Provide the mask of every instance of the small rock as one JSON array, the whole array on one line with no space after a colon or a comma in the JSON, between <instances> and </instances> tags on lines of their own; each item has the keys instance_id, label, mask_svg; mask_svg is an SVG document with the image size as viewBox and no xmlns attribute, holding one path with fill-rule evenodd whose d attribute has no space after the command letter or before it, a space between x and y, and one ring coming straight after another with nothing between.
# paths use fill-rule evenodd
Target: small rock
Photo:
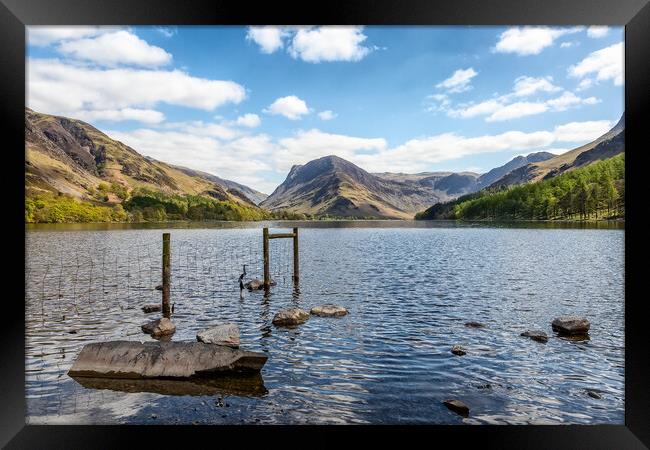
<instances>
[{"instance_id":1,"label":"small rock","mask_svg":"<svg viewBox=\"0 0 650 450\"><path fill-rule=\"evenodd\" d=\"M449 409L453 411L462 416L467 417L469 414L469 407L461 401L453 399L447 399L449 400L444 400L443 404Z\"/></svg>"},{"instance_id":2,"label":"small rock","mask_svg":"<svg viewBox=\"0 0 650 450\"><path fill-rule=\"evenodd\" d=\"M345 307L331 304L322 305L313 307L310 312L313 315L324 317L338 317L347 315L348 311Z\"/></svg>"},{"instance_id":3,"label":"small rock","mask_svg":"<svg viewBox=\"0 0 650 450\"><path fill-rule=\"evenodd\" d=\"M151 414L151 418L154 419L156 419L158 416L155 414Z\"/></svg>"},{"instance_id":4,"label":"small rock","mask_svg":"<svg viewBox=\"0 0 650 450\"><path fill-rule=\"evenodd\" d=\"M587 394L591 397L595 399L601 399L602 397L598 392L591 390L587 390Z\"/></svg>"},{"instance_id":5,"label":"small rock","mask_svg":"<svg viewBox=\"0 0 650 450\"><path fill-rule=\"evenodd\" d=\"M157 337L166 335L170 335L174 333L176 329L175 325L167 318L162 318L147 323L141 326L143 332L152 335L153 337Z\"/></svg>"},{"instance_id":6,"label":"small rock","mask_svg":"<svg viewBox=\"0 0 650 450\"><path fill-rule=\"evenodd\" d=\"M142 307L142 311L145 313L158 312L162 310L162 305L160 304L147 304Z\"/></svg>"},{"instance_id":7,"label":"small rock","mask_svg":"<svg viewBox=\"0 0 650 450\"><path fill-rule=\"evenodd\" d=\"M155 291L156 290L162 291L163 289L163 285L158 285L155 287Z\"/></svg>"},{"instance_id":8,"label":"small rock","mask_svg":"<svg viewBox=\"0 0 650 450\"><path fill-rule=\"evenodd\" d=\"M485 326L484 324L477 322L470 321L465 323L465 327L474 328L484 328Z\"/></svg>"},{"instance_id":9,"label":"small rock","mask_svg":"<svg viewBox=\"0 0 650 450\"><path fill-rule=\"evenodd\" d=\"M520 336L528 337L533 340L538 342L545 343L548 341L548 337L545 332L537 330L529 330L520 334Z\"/></svg>"},{"instance_id":10,"label":"small rock","mask_svg":"<svg viewBox=\"0 0 650 450\"><path fill-rule=\"evenodd\" d=\"M79 332L76 330L69 330L68 333L71 334L76 334Z\"/></svg>"},{"instance_id":11,"label":"small rock","mask_svg":"<svg viewBox=\"0 0 650 450\"><path fill-rule=\"evenodd\" d=\"M237 325L233 324L225 324L201 331L196 335L197 341L209 344L222 345L234 348L238 348L240 344L240 331Z\"/></svg>"},{"instance_id":12,"label":"small rock","mask_svg":"<svg viewBox=\"0 0 650 450\"><path fill-rule=\"evenodd\" d=\"M554 331L564 335L586 335L590 328L590 323L587 319L582 317L569 315L570 316L560 316L552 321L552 327Z\"/></svg>"},{"instance_id":13,"label":"small rock","mask_svg":"<svg viewBox=\"0 0 650 450\"><path fill-rule=\"evenodd\" d=\"M298 308L291 308L293 309L284 310L277 312L273 318L272 323L276 326L293 326L301 324L308 320L309 316L308 312L302 309Z\"/></svg>"},{"instance_id":14,"label":"small rock","mask_svg":"<svg viewBox=\"0 0 650 450\"><path fill-rule=\"evenodd\" d=\"M459 356L465 355L466 353L465 349L462 346L458 345L454 345L451 350L452 353Z\"/></svg>"},{"instance_id":15,"label":"small rock","mask_svg":"<svg viewBox=\"0 0 650 450\"><path fill-rule=\"evenodd\" d=\"M256 290L260 290L264 289L264 282L261 280L257 279L253 279L244 284L244 287L251 291ZM272 278L270 281L270 286L274 286L277 284Z\"/></svg>"}]
</instances>

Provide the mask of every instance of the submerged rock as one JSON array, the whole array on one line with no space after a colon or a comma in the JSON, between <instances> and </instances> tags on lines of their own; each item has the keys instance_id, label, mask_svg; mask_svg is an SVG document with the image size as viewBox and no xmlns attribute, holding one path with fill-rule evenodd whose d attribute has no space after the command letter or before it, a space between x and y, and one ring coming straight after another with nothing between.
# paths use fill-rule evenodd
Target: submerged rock
<instances>
[{"instance_id":1,"label":"submerged rock","mask_svg":"<svg viewBox=\"0 0 650 450\"><path fill-rule=\"evenodd\" d=\"M471 321L465 323L465 327L474 328L484 328L485 326L484 324L477 322Z\"/></svg>"},{"instance_id":2,"label":"submerged rock","mask_svg":"<svg viewBox=\"0 0 650 450\"><path fill-rule=\"evenodd\" d=\"M277 312L273 318L272 323L276 326L293 326L298 325L303 323L309 319L309 313L303 309L297 308L291 308L293 309L284 310Z\"/></svg>"},{"instance_id":3,"label":"submerged rock","mask_svg":"<svg viewBox=\"0 0 650 450\"><path fill-rule=\"evenodd\" d=\"M170 319L166 318L162 318L147 323L141 326L143 332L152 335L153 337L157 337L169 335L173 334L175 332L176 328Z\"/></svg>"},{"instance_id":4,"label":"submerged rock","mask_svg":"<svg viewBox=\"0 0 650 450\"><path fill-rule=\"evenodd\" d=\"M587 390L587 394L591 397L595 399L602 399L602 396L597 392L593 390Z\"/></svg>"},{"instance_id":5,"label":"submerged rock","mask_svg":"<svg viewBox=\"0 0 650 450\"><path fill-rule=\"evenodd\" d=\"M313 315L325 317L338 317L347 315L348 311L345 307L337 305L329 304L325 304L327 305L322 305L313 307L310 312Z\"/></svg>"},{"instance_id":6,"label":"submerged rock","mask_svg":"<svg viewBox=\"0 0 650 450\"><path fill-rule=\"evenodd\" d=\"M209 344L221 345L238 348L240 344L240 331L237 325L233 324L224 324L209 329L198 332L196 336L197 341Z\"/></svg>"},{"instance_id":7,"label":"submerged rock","mask_svg":"<svg viewBox=\"0 0 650 450\"><path fill-rule=\"evenodd\" d=\"M75 377L92 377L140 379L159 378L173 379L198 378L231 373L254 373L259 372L267 360L267 356L262 353L243 351L227 347L196 342L147 342L113 341L87 344L82 349L68 374Z\"/></svg>"},{"instance_id":8,"label":"submerged rock","mask_svg":"<svg viewBox=\"0 0 650 450\"><path fill-rule=\"evenodd\" d=\"M158 285L155 287L155 291L156 290L162 291L163 289L163 285Z\"/></svg>"},{"instance_id":9,"label":"submerged rock","mask_svg":"<svg viewBox=\"0 0 650 450\"><path fill-rule=\"evenodd\" d=\"M552 321L552 329L557 332L564 335L586 335L590 328L590 322L585 318L577 316L569 315L567 316L560 316Z\"/></svg>"},{"instance_id":10,"label":"submerged rock","mask_svg":"<svg viewBox=\"0 0 650 450\"><path fill-rule=\"evenodd\" d=\"M256 278L256 279L251 280L244 284L245 288L251 291L256 290L260 290L264 289L264 284L263 280L260 280ZM272 278L270 281L270 286L274 286L277 284Z\"/></svg>"},{"instance_id":11,"label":"submerged rock","mask_svg":"<svg viewBox=\"0 0 650 450\"><path fill-rule=\"evenodd\" d=\"M545 343L548 341L548 337L545 332L537 330L529 330L520 334L521 336L528 337L533 340L538 342Z\"/></svg>"},{"instance_id":12,"label":"submerged rock","mask_svg":"<svg viewBox=\"0 0 650 450\"><path fill-rule=\"evenodd\" d=\"M461 356L466 354L466 350L460 345L454 345L451 350L452 353L456 355Z\"/></svg>"},{"instance_id":13,"label":"submerged rock","mask_svg":"<svg viewBox=\"0 0 650 450\"><path fill-rule=\"evenodd\" d=\"M449 409L453 411L462 416L467 417L470 410L468 406L459 400L451 399L443 400L443 404Z\"/></svg>"},{"instance_id":14,"label":"submerged rock","mask_svg":"<svg viewBox=\"0 0 650 450\"><path fill-rule=\"evenodd\" d=\"M157 312L161 311L162 309L162 305L160 304L147 304L142 307L142 311L146 313Z\"/></svg>"}]
</instances>

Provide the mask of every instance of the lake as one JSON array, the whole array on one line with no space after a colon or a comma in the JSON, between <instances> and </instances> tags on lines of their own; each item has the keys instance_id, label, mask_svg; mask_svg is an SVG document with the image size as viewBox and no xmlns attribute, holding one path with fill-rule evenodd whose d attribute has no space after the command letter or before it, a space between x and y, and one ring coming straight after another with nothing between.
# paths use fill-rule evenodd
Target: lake
<instances>
[{"instance_id":1,"label":"lake","mask_svg":"<svg viewBox=\"0 0 650 450\"><path fill-rule=\"evenodd\" d=\"M44 225L26 226L26 386L28 423L113 424L339 424L371 423L376 424L624 424L624 224L567 224L556 223L458 224L453 222L357 221L351 222L280 222L252 223ZM237 323L241 331L241 349L264 352L269 356L260 376L201 383L86 382L84 386L66 374L84 343L119 339L151 341L139 326L159 315L142 313L143 304L160 302L161 234L171 231L174 341L195 341L197 331L225 322ZM300 226L300 283L295 287L291 280L291 239L271 240L271 273L277 284L270 292L239 292L238 277L246 263L248 277L262 277L262 226L270 226L272 232ZM290 307L310 308L328 302L348 307L349 314L341 318L313 317L296 329L277 328L270 323L276 311ZM550 323L557 315L581 314L591 321L590 340L574 342L553 334ZM460 399L471 408L466 419L445 408L443 399ZM527 329L544 330L550 338L545 345L519 335ZM456 343L464 346L468 354L458 357L449 352ZM467 321L480 321L486 328L466 328ZM588 396L587 390L598 392L599 399Z\"/></svg>"}]
</instances>

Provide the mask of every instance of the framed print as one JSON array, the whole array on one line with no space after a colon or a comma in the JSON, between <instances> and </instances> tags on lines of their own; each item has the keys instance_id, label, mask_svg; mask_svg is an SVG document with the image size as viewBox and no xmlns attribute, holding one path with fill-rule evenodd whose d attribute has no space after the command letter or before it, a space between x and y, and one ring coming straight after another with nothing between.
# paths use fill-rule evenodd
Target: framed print
<instances>
[{"instance_id":1,"label":"framed print","mask_svg":"<svg viewBox=\"0 0 650 450\"><path fill-rule=\"evenodd\" d=\"M639 448L649 445L647 370L641 297L641 249L642 115L648 104L649 7L645 1L552 3L518 2L347 2L340 5L250 5L233 2L99 2L2 0L3 114L7 153L17 160L7 165L6 186L11 195L8 268L25 274L7 277L6 337L2 443L9 448L82 448L127 446L136 440L186 443L193 435L272 439L297 430L307 435L414 432L498 448Z\"/></svg>"}]
</instances>

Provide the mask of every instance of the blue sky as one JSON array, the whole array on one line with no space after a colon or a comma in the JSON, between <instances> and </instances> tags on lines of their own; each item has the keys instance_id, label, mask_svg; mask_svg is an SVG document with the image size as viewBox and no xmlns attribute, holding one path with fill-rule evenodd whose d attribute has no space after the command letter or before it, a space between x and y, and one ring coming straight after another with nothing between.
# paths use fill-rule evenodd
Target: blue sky
<instances>
[{"instance_id":1,"label":"blue sky","mask_svg":"<svg viewBox=\"0 0 650 450\"><path fill-rule=\"evenodd\" d=\"M233 179L269 194L284 179L291 166L334 153L372 172L391 171L412 173L443 170L484 172L518 155L544 150L560 153L588 142L612 127L624 111L623 60L623 28L591 27L223 27L28 27L27 104L36 111L82 119L147 156Z\"/></svg>"}]
</instances>

